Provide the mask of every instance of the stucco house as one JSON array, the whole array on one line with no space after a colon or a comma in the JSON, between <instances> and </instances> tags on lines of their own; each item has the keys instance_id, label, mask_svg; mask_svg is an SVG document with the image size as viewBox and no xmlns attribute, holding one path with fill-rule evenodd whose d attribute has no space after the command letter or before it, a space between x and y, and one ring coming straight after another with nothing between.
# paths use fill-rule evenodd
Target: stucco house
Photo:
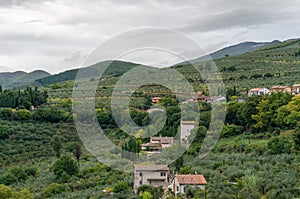
<instances>
[{"instance_id":1,"label":"stucco house","mask_svg":"<svg viewBox=\"0 0 300 199\"><path fill-rule=\"evenodd\" d=\"M209 96L211 97L207 97L206 100L207 103L213 103L226 102L226 97L222 96Z\"/></svg>"},{"instance_id":2,"label":"stucco house","mask_svg":"<svg viewBox=\"0 0 300 199\"><path fill-rule=\"evenodd\" d=\"M270 90L266 88L254 88L250 90L249 89L248 95L249 97L255 95L266 95L270 94Z\"/></svg>"},{"instance_id":3,"label":"stucco house","mask_svg":"<svg viewBox=\"0 0 300 199\"><path fill-rule=\"evenodd\" d=\"M274 86L271 88L271 92L273 93L282 92L287 93L291 93L292 89L291 87L287 86Z\"/></svg>"},{"instance_id":4,"label":"stucco house","mask_svg":"<svg viewBox=\"0 0 300 199\"><path fill-rule=\"evenodd\" d=\"M185 146L188 145L188 138L191 134L192 129L194 129L195 125L195 121L181 121L180 138L180 144Z\"/></svg>"},{"instance_id":5,"label":"stucco house","mask_svg":"<svg viewBox=\"0 0 300 199\"><path fill-rule=\"evenodd\" d=\"M160 103L158 102L162 99L159 97L153 97L152 99L152 103Z\"/></svg>"},{"instance_id":6,"label":"stucco house","mask_svg":"<svg viewBox=\"0 0 300 199\"><path fill-rule=\"evenodd\" d=\"M295 94L293 95L298 94L300 93L300 84L296 84L292 86L292 94Z\"/></svg>"},{"instance_id":7,"label":"stucco house","mask_svg":"<svg viewBox=\"0 0 300 199\"><path fill-rule=\"evenodd\" d=\"M157 143L161 144L162 148L171 147L174 143L174 138L172 137L150 137L150 143Z\"/></svg>"},{"instance_id":8,"label":"stucco house","mask_svg":"<svg viewBox=\"0 0 300 199\"><path fill-rule=\"evenodd\" d=\"M150 142L141 145L142 150L147 151L147 155L149 156L161 153L162 149L167 147L171 147L174 143L174 138L172 137L150 137Z\"/></svg>"},{"instance_id":9,"label":"stucco house","mask_svg":"<svg viewBox=\"0 0 300 199\"><path fill-rule=\"evenodd\" d=\"M142 150L147 151L147 155L149 156L157 154L160 154L162 150L162 145L159 143L144 143L146 144L142 144L141 147Z\"/></svg>"},{"instance_id":10,"label":"stucco house","mask_svg":"<svg viewBox=\"0 0 300 199\"><path fill-rule=\"evenodd\" d=\"M172 190L175 195L180 194L184 194L186 185L187 186L194 186L201 189L205 189L205 187L207 183L203 175L199 175L195 174L196 175L188 174L182 175L176 174L171 180L171 185L168 187L172 189Z\"/></svg>"},{"instance_id":11,"label":"stucco house","mask_svg":"<svg viewBox=\"0 0 300 199\"><path fill-rule=\"evenodd\" d=\"M138 188L142 185L150 185L154 187L157 187L162 186L166 190L169 184L169 169L168 165L145 164L136 164L138 165L134 165L134 191L137 192Z\"/></svg>"}]
</instances>

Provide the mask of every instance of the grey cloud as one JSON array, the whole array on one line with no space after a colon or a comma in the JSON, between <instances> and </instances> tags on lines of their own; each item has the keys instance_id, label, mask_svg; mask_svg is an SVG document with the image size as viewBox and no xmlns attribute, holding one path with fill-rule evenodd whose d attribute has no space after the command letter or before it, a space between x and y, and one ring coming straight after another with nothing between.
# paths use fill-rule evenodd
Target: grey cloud
<instances>
[{"instance_id":1,"label":"grey cloud","mask_svg":"<svg viewBox=\"0 0 300 199\"><path fill-rule=\"evenodd\" d=\"M0 65L5 66L13 65L23 67L37 66L41 63L45 63L44 66L51 66L51 71L65 69L64 65L72 65L77 63L102 42L120 33L143 27L156 27L176 29L186 34L211 51L216 50L227 45L237 43L243 40L269 40L286 38L299 33L297 27L289 24L298 24L300 16L300 0L296 0L288 2L280 0L262 0L258 1L248 0L239 1L233 0L184 0L150 0L91 0L87 1L79 0L0 0L0 54L6 57L1 57ZM191 49L190 54L196 55L200 52L195 52ZM167 63L162 60L157 60L158 63ZM288 30L282 32L283 27Z\"/></svg>"},{"instance_id":2,"label":"grey cloud","mask_svg":"<svg viewBox=\"0 0 300 199\"><path fill-rule=\"evenodd\" d=\"M287 19L289 15L286 13L280 13L266 12L254 10L246 9L241 9L237 10L231 11L220 14L214 15L209 15L201 16L193 20L189 21L187 25L179 26L179 30L195 31L210 31L222 29L226 29L234 27L248 27L277 22L281 20Z\"/></svg>"}]
</instances>

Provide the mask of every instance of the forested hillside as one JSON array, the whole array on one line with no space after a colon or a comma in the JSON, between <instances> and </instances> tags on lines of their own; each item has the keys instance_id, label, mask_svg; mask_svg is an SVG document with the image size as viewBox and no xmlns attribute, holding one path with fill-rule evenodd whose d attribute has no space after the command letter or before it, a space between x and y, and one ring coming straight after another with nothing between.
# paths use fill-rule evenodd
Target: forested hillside
<instances>
[{"instance_id":1,"label":"forested hillside","mask_svg":"<svg viewBox=\"0 0 300 199\"><path fill-rule=\"evenodd\" d=\"M38 79L50 76L50 74L44 71L40 70L37 70L30 73L28 73L21 71L16 72L12 73L0 73L0 85L4 88L8 88L19 87L26 88L27 85L35 86L31 83Z\"/></svg>"},{"instance_id":2,"label":"forested hillside","mask_svg":"<svg viewBox=\"0 0 300 199\"><path fill-rule=\"evenodd\" d=\"M204 159L198 155L208 131L212 113L212 103L193 100L187 103L186 109L180 110L181 104L172 91L165 87L151 84L140 87L131 95L130 108L130 115L134 122L141 126L149 124L149 109L164 107L167 117L166 124L156 136L176 136L179 130L181 119L188 120L194 116L198 107L200 111L199 124L190 137L192 144L185 153L169 166L171 173L190 174L203 174L208 182L205 190L188 187L185 193L186 198L249 198L253 199L270 198L298 198L300 193L300 96L281 92L264 95L248 97L246 92L253 87L270 87L274 85L291 85L300 83L299 71L300 67L300 40L291 40L271 47L236 56L230 56L214 61L220 71L229 95L226 104L227 113L223 130L215 147ZM87 198L91 199L100 198L184 198L151 186L141 186L136 195L133 191L133 173L117 171L101 163L86 150L79 138L73 121L79 116L73 112L72 105L82 103L71 98L76 74L75 70L37 80L45 87L20 90L14 89L9 90L1 89L0 120L0 198L33 198L40 199L45 198L60 199ZM138 153L142 156L144 152L140 146L150 140L142 136L152 132L132 132L134 136L126 134L118 128L111 109L111 96L115 85L122 74L136 66L136 64L116 61L114 66L108 69L104 78L99 81L95 98L95 112L99 123L110 141L126 152L116 150L108 151L105 155L114 160L116 165L133 165L137 157L128 152ZM182 73L195 89L208 96L209 92L203 79L189 64L171 67ZM175 144L165 151L172 153L181 148L175 138ZM181 118L181 111L188 111L187 118ZM160 97L159 103L152 102L152 97ZM95 79L86 78L88 82L95 82ZM150 126L149 131L155 130L155 125ZM128 79L128 85L122 85L127 86L134 81ZM86 72L93 72L93 67ZM87 100L92 96L86 96ZM239 97L245 100L239 101Z\"/></svg>"}]
</instances>

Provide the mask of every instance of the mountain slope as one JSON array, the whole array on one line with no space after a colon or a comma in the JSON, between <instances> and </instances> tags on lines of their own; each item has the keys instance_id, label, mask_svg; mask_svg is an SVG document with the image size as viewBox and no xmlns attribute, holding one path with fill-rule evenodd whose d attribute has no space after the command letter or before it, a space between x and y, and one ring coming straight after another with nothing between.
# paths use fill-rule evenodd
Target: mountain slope
<instances>
[{"instance_id":1,"label":"mountain slope","mask_svg":"<svg viewBox=\"0 0 300 199\"><path fill-rule=\"evenodd\" d=\"M215 60L218 59L228 56L240 55L245 53L254 51L260 49L270 46L276 45L281 43L280 41L276 40L275 40L271 42L245 42L241 43L231 46L224 48L213 53L209 54L209 56L203 56L189 61L192 63L204 61L211 59ZM180 64L184 64L187 62L182 62L184 63L180 63Z\"/></svg>"},{"instance_id":2,"label":"mountain slope","mask_svg":"<svg viewBox=\"0 0 300 199\"><path fill-rule=\"evenodd\" d=\"M300 84L300 39L292 39L294 40L289 40L270 46L262 48L258 50L246 53L240 55L224 57L220 59L214 60L214 62L218 68L219 72L223 79L224 83L227 88L234 88L238 91L240 91L245 95L249 89L257 87L264 87L269 88L278 85L284 85L291 86L294 84ZM201 77L191 64L183 64L172 67L184 74L190 79L200 81ZM200 61L194 64L196 66L201 65Z\"/></svg>"},{"instance_id":3,"label":"mountain slope","mask_svg":"<svg viewBox=\"0 0 300 199\"><path fill-rule=\"evenodd\" d=\"M15 87L21 87L24 85L26 85L38 79L46 77L51 75L51 74L45 71L41 70L38 70L28 73L22 71L10 72L0 73L0 86L1 84L3 88L7 89Z\"/></svg>"},{"instance_id":4,"label":"mountain slope","mask_svg":"<svg viewBox=\"0 0 300 199\"><path fill-rule=\"evenodd\" d=\"M109 66L106 70L103 75L104 77L113 76L117 76L122 74L139 65L139 64L121 61L105 61L83 69L86 76L87 77L92 76L94 76L90 74L95 74L95 71L99 70L102 66L103 67L107 65L107 63L111 62ZM79 69L72 69L74 70L69 70L64 72L36 80L36 82L40 83L41 85L46 86L52 84L59 83L76 79Z\"/></svg>"}]
</instances>

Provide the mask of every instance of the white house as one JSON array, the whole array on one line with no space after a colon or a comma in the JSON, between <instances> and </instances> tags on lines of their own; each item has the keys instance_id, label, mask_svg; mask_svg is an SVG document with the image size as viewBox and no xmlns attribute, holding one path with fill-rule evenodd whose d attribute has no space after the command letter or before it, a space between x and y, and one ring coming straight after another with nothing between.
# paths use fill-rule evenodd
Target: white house
<instances>
[{"instance_id":1,"label":"white house","mask_svg":"<svg viewBox=\"0 0 300 199\"><path fill-rule=\"evenodd\" d=\"M181 126L180 137L180 141L181 145L187 145L188 143L188 138L191 134L192 129L194 129L195 125L195 121L181 121Z\"/></svg>"},{"instance_id":2,"label":"white house","mask_svg":"<svg viewBox=\"0 0 300 199\"><path fill-rule=\"evenodd\" d=\"M212 97L207 97L206 100L207 103L213 103L226 102L226 97L222 96L210 96Z\"/></svg>"},{"instance_id":3,"label":"white house","mask_svg":"<svg viewBox=\"0 0 300 199\"><path fill-rule=\"evenodd\" d=\"M300 84L296 84L292 86L292 94L299 94L300 92Z\"/></svg>"},{"instance_id":4,"label":"white house","mask_svg":"<svg viewBox=\"0 0 300 199\"><path fill-rule=\"evenodd\" d=\"M205 187L207 183L203 175L190 175L192 174L180 175L176 174L172 179L171 181L171 185L169 186L175 194L176 195L180 193L180 194L184 194L185 188L187 186L194 186L201 189L205 189Z\"/></svg>"},{"instance_id":5,"label":"white house","mask_svg":"<svg viewBox=\"0 0 300 199\"><path fill-rule=\"evenodd\" d=\"M165 189L167 189L169 182L169 167L166 165L145 164L144 164L137 164L139 165L134 165L134 189L136 193L138 189L141 185L150 185L156 187L162 186Z\"/></svg>"},{"instance_id":6,"label":"white house","mask_svg":"<svg viewBox=\"0 0 300 199\"><path fill-rule=\"evenodd\" d=\"M270 90L266 88L254 88L250 90L249 89L248 96L250 97L254 95L266 95L270 94Z\"/></svg>"}]
</instances>

